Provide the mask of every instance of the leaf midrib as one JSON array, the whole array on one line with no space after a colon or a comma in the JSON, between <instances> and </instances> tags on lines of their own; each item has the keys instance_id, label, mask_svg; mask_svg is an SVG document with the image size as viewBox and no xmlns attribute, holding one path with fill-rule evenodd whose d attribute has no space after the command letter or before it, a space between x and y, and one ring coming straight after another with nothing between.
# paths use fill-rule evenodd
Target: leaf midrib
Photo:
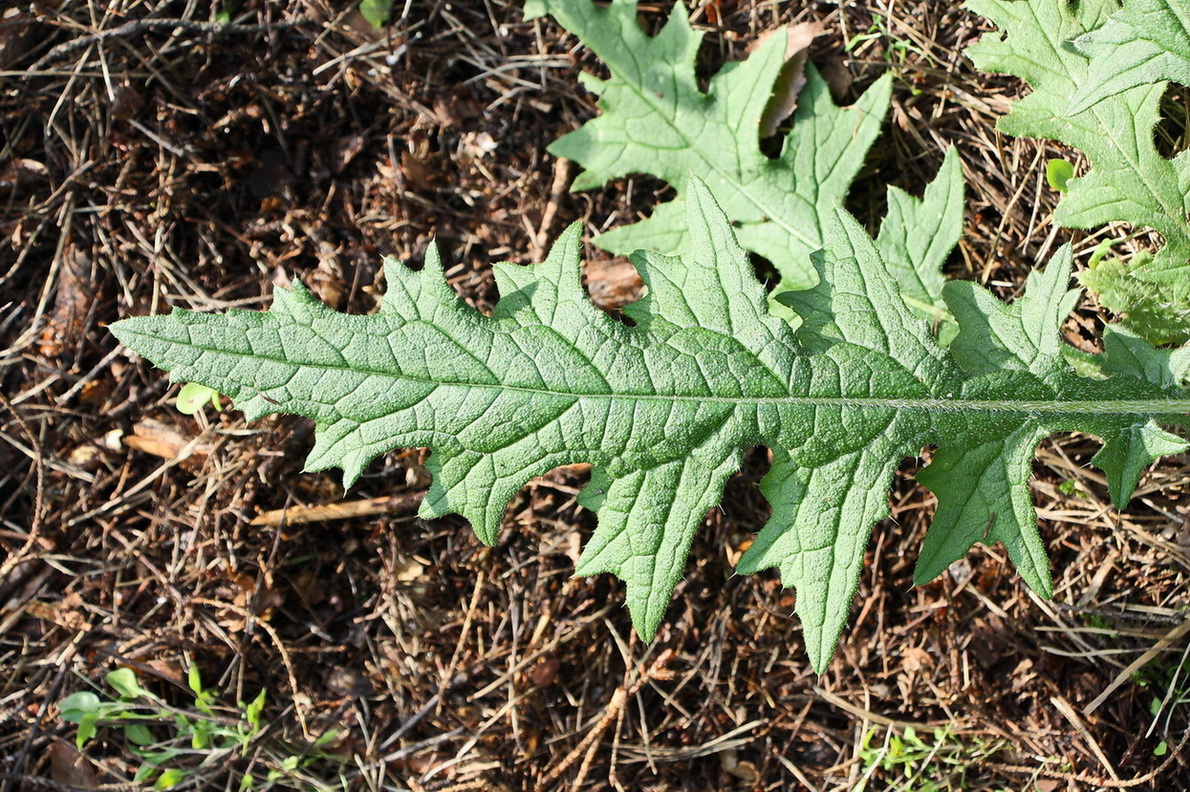
<instances>
[{"instance_id":1,"label":"leaf midrib","mask_svg":"<svg viewBox=\"0 0 1190 792\"><path fill-rule=\"evenodd\" d=\"M881 397L768 396L742 397L695 394L642 394L607 392L580 392L496 383L439 380L360 366L305 362L256 354L245 355L218 348L184 344L188 348L210 353L227 354L300 368L347 372L407 381L439 387L451 387L476 390L484 389L574 400L615 400L707 403L733 405L785 405L793 407L862 407L882 409L946 412L1001 412L1031 415L1077 414L1084 415L1190 415L1190 399L1043 400L1029 399L957 399L950 397L903 398ZM261 394L287 386L281 385L256 391Z\"/></svg>"}]
</instances>

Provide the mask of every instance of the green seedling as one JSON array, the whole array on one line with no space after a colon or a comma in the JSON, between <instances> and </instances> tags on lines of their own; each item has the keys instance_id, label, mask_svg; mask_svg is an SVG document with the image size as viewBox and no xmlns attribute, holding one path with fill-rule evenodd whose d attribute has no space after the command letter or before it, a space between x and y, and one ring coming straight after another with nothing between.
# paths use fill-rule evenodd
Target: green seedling
<instances>
[{"instance_id":1,"label":"green seedling","mask_svg":"<svg viewBox=\"0 0 1190 792\"><path fill-rule=\"evenodd\" d=\"M854 792L865 792L873 781L879 780L884 788L902 792L951 792L968 788L967 776L970 769L1005 749L1004 741L987 741L980 738L959 739L948 727L935 728L930 735L924 736L911 726L899 732L891 728L882 730L872 729L866 733L858 752L862 770L861 780L854 788Z\"/></svg>"},{"instance_id":2,"label":"green seedling","mask_svg":"<svg viewBox=\"0 0 1190 792\"><path fill-rule=\"evenodd\" d=\"M361 0L359 6L359 10L362 16L371 24L378 29L388 25L392 9L392 0Z\"/></svg>"},{"instance_id":3,"label":"green seedling","mask_svg":"<svg viewBox=\"0 0 1190 792\"><path fill-rule=\"evenodd\" d=\"M217 391L197 383L187 383L182 386L177 397L175 407L181 413L187 415L194 415L201 412L208 403L217 410L222 410L220 395Z\"/></svg>"},{"instance_id":4,"label":"green seedling","mask_svg":"<svg viewBox=\"0 0 1190 792\"><path fill-rule=\"evenodd\" d=\"M134 672L126 667L107 673L103 680L116 696L106 700L91 691L80 691L64 698L57 704L63 721L77 724L76 745L80 751L96 736L101 727L117 727L122 731L131 751L141 762L133 782L151 782L156 790L171 789L190 777L197 767L218 761L230 754L245 756L251 743L261 731L266 693L262 690L252 702L238 704L238 718L230 719L216 711L214 693L203 688L197 665L191 664L188 674L188 684L194 696L194 709L184 711L173 708L140 685Z\"/></svg>"},{"instance_id":5,"label":"green seedling","mask_svg":"<svg viewBox=\"0 0 1190 792\"><path fill-rule=\"evenodd\" d=\"M1047 164L1046 173L1047 182L1051 188L1062 193L1068 192L1069 182L1074 177L1075 173L1074 167L1070 162L1060 159L1050 159Z\"/></svg>"}]
</instances>

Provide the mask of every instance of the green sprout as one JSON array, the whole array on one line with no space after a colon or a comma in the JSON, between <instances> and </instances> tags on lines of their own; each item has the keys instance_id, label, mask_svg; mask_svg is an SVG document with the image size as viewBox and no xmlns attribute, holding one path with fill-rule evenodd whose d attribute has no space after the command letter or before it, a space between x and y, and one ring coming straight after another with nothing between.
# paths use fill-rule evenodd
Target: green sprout
<instances>
[{"instance_id":1,"label":"green sprout","mask_svg":"<svg viewBox=\"0 0 1190 792\"><path fill-rule=\"evenodd\" d=\"M222 405L220 395L216 390L194 382L190 382L183 385L176 400L176 408L180 413L191 416L197 414L209 403L217 410L222 410Z\"/></svg>"}]
</instances>

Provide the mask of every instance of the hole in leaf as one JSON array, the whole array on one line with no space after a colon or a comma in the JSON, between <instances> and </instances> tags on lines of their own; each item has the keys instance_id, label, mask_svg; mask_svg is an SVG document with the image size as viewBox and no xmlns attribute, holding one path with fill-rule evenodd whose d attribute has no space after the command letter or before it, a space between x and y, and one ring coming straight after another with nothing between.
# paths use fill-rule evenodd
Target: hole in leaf
<instances>
[{"instance_id":1,"label":"hole in leaf","mask_svg":"<svg viewBox=\"0 0 1190 792\"><path fill-rule=\"evenodd\" d=\"M711 531L703 531L698 541L706 543L705 553L722 552L722 548L727 548L729 562L733 568L746 548L752 543L771 515L771 506L761 493L759 484L770 470L772 463L772 454L766 446L758 445L744 450L742 468L726 482L720 509L711 511ZM724 518L721 522L716 517L716 510Z\"/></svg>"},{"instance_id":2,"label":"hole in leaf","mask_svg":"<svg viewBox=\"0 0 1190 792\"><path fill-rule=\"evenodd\" d=\"M586 255L583 267L583 282L589 299L603 311L630 327L637 325L632 319L623 313L623 307L639 300L644 294L644 286L637 270L627 257L610 255L603 251L596 249Z\"/></svg>"},{"instance_id":3,"label":"hole in leaf","mask_svg":"<svg viewBox=\"0 0 1190 792\"><path fill-rule=\"evenodd\" d=\"M781 277L773 262L766 258L754 253L749 253L749 258L757 278L765 287L766 291L771 291L772 287L780 281Z\"/></svg>"},{"instance_id":4,"label":"hole in leaf","mask_svg":"<svg viewBox=\"0 0 1190 792\"><path fill-rule=\"evenodd\" d=\"M1181 152L1190 149L1190 88L1172 83L1166 91L1161 101L1160 110L1161 118L1154 132L1154 142L1161 155L1167 159L1171 159Z\"/></svg>"}]
</instances>

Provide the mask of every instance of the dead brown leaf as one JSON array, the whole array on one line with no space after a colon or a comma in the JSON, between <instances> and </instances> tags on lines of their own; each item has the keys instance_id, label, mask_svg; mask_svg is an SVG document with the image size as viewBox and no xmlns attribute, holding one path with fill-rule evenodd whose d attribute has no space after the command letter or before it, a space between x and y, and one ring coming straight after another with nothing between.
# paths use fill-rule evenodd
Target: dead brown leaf
<instances>
[{"instance_id":1,"label":"dead brown leaf","mask_svg":"<svg viewBox=\"0 0 1190 792\"><path fill-rule=\"evenodd\" d=\"M191 470L201 467L209 455L210 447L204 443L199 443L188 449L193 438L186 437L181 431L174 427L152 418L144 418L133 426L133 434L123 438L124 445L139 451L168 460L172 460L185 453L185 458L181 463L184 468Z\"/></svg>"},{"instance_id":2,"label":"dead brown leaf","mask_svg":"<svg viewBox=\"0 0 1190 792\"><path fill-rule=\"evenodd\" d=\"M0 172L0 192L8 192L32 183L48 179L49 171L45 164L30 158L15 158L8 161Z\"/></svg>"},{"instance_id":3,"label":"dead brown leaf","mask_svg":"<svg viewBox=\"0 0 1190 792\"><path fill-rule=\"evenodd\" d=\"M797 106L797 99L805 83L804 69L810 43L824 31L824 25L816 22L803 22L784 29L786 39L785 64L782 68L760 119L760 138L769 137L776 134L782 122L791 115ZM750 49L758 48L773 35L781 35L781 30L769 32L757 39Z\"/></svg>"},{"instance_id":4,"label":"dead brown leaf","mask_svg":"<svg viewBox=\"0 0 1190 792\"><path fill-rule=\"evenodd\" d=\"M11 7L4 10L0 17L0 69L7 69L14 65L27 52L35 37L45 25L39 23L35 15L29 11L15 7Z\"/></svg>"},{"instance_id":5,"label":"dead brown leaf","mask_svg":"<svg viewBox=\"0 0 1190 792\"><path fill-rule=\"evenodd\" d=\"M86 790L97 788L99 782L91 767L89 760L73 746L63 742L52 742L48 749L50 768L50 777L54 781L72 788Z\"/></svg>"},{"instance_id":6,"label":"dead brown leaf","mask_svg":"<svg viewBox=\"0 0 1190 792\"><path fill-rule=\"evenodd\" d=\"M72 246L64 256L59 271L58 282L53 309L49 316L49 320L43 331L40 352L47 357L57 357L74 349L80 341L95 294L91 271L91 263L81 249Z\"/></svg>"}]
</instances>

